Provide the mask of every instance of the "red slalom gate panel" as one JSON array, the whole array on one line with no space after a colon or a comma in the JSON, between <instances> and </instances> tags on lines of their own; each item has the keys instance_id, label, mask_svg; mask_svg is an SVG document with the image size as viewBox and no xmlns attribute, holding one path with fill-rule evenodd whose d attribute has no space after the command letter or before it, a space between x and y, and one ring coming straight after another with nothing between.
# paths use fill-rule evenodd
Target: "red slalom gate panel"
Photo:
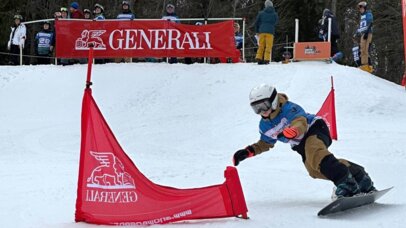
<instances>
[{"instance_id":1,"label":"red slalom gate panel","mask_svg":"<svg viewBox=\"0 0 406 228\"><path fill-rule=\"evenodd\" d=\"M186 189L180 189L159 185L152 182L141 173L122 149L99 109L94 99L90 88L85 88L82 107L81 146L75 220L98 224L121 225L142 225L161 224L183 220L230 217L239 216L247 218L247 208L236 168L228 166L224 173L226 181L222 184L200 188Z\"/></svg>"},{"instance_id":2,"label":"red slalom gate panel","mask_svg":"<svg viewBox=\"0 0 406 228\"><path fill-rule=\"evenodd\" d=\"M326 123L329 128L330 132L330 135L332 139L337 140L338 138L337 127L336 120L335 99L335 92L333 82L333 77L331 77L331 81L332 85L331 90L323 104L319 111L316 115L322 117Z\"/></svg>"}]
</instances>

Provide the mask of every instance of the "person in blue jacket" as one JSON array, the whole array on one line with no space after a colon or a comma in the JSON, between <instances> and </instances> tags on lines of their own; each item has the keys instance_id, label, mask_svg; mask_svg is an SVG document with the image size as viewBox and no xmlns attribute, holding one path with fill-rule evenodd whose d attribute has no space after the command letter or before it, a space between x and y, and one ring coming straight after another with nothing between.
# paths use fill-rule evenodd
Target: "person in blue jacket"
<instances>
[{"instance_id":1,"label":"person in blue jacket","mask_svg":"<svg viewBox=\"0 0 406 228\"><path fill-rule=\"evenodd\" d=\"M362 1L358 3L358 7L360 14L360 22L358 30L357 28L356 36L360 37L361 64L360 69L361 69L368 72L373 72L373 67L370 65L368 60L369 56L369 47L371 43L372 39L372 34L373 16L371 11L367 9L367 3L364 1Z\"/></svg>"},{"instance_id":2,"label":"person in blue jacket","mask_svg":"<svg viewBox=\"0 0 406 228\"><path fill-rule=\"evenodd\" d=\"M51 56L55 45L55 37L54 33L51 29L50 26L51 26L49 21L45 21L43 24L43 29L35 35L35 53L41 58L38 58L37 63L40 64L50 64L50 58L46 58Z\"/></svg>"},{"instance_id":3,"label":"person in blue jacket","mask_svg":"<svg viewBox=\"0 0 406 228\"><path fill-rule=\"evenodd\" d=\"M255 31L259 39L259 44L258 49L256 55L256 61L260 64L267 64L271 61L272 55L272 51L273 43L274 39L275 27L278 22L279 18L277 14L273 5L272 1L266 0L264 4L266 8L258 13L255 24Z\"/></svg>"},{"instance_id":4,"label":"person in blue jacket","mask_svg":"<svg viewBox=\"0 0 406 228\"><path fill-rule=\"evenodd\" d=\"M362 166L344 159L337 159L328 149L332 142L328 127L323 119L313 114L306 113L302 107L288 100L287 94L278 93L275 87L267 84L262 84L253 88L249 96L251 106L256 114L261 116L259 127L260 137L259 141L235 152L233 160L235 166L247 158L258 155L274 147L277 141L291 144L292 149L300 155L305 166L310 176L314 178L330 180L336 185L335 197L345 197L352 196L361 192L365 193L376 190L371 179Z\"/></svg>"}]
</instances>

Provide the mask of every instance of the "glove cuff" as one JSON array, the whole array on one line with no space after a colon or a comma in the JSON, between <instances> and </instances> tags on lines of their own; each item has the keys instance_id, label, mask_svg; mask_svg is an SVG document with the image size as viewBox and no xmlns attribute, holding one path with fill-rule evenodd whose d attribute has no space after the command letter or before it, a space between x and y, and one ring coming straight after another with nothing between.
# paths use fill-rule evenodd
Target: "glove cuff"
<instances>
[{"instance_id":1,"label":"glove cuff","mask_svg":"<svg viewBox=\"0 0 406 228\"><path fill-rule=\"evenodd\" d=\"M255 151L254 147L250 146L247 146L245 149L247 150L249 154L248 153L248 157L256 156L255 155Z\"/></svg>"}]
</instances>

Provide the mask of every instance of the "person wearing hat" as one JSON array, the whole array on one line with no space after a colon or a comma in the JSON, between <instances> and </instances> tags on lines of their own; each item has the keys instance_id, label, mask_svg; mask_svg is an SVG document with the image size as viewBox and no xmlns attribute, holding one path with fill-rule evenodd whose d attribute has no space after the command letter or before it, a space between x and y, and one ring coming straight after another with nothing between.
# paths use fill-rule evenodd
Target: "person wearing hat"
<instances>
[{"instance_id":1,"label":"person wearing hat","mask_svg":"<svg viewBox=\"0 0 406 228\"><path fill-rule=\"evenodd\" d=\"M103 14L104 12L104 7L100 4L96 3L94 6L94 20L105 20L105 18Z\"/></svg>"},{"instance_id":2,"label":"person wearing hat","mask_svg":"<svg viewBox=\"0 0 406 228\"><path fill-rule=\"evenodd\" d=\"M235 152L233 158L233 162L235 166L245 159L256 156L273 148L277 142L285 143L289 143L292 149L300 155L306 169L312 178L328 180L334 183L336 187L333 193L333 198L348 197L361 193L367 193L372 191L376 191L374 184L370 177L363 167L353 162L343 159L337 159L328 149L332 142L328 127L326 123L321 117L308 113L299 105L289 100L287 95L283 93L278 93L275 87L268 84L262 84L253 88L249 94L249 98L251 107L256 114L260 116L260 120L259 127L260 137L259 141Z\"/></svg>"},{"instance_id":3,"label":"person wearing hat","mask_svg":"<svg viewBox=\"0 0 406 228\"><path fill-rule=\"evenodd\" d=\"M175 12L175 6L172 4L167 4L165 13L163 17L162 18L162 19L178 23L180 22L178 20L179 18Z\"/></svg>"},{"instance_id":4,"label":"person wearing hat","mask_svg":"<svg viewBox=\"0 0 406 228\"><path fill-rule=\"evenodd\" d=\"M123 1L121 5L121 9L122 11L117 17L117 19L126 20L132 20L136 18L135 14L133 13L132 12L130 8L130 3L127 1Z\"/></svg>"},{"instance_id":5,"label":"person wearing hat","mask_svg":"<svg viewBox=\"0 0 406 228\"><path fill-rule=\"evenodd\" d=\"M331 34L330 32L331 38L331 56L333 56L338 52L339 52L337 44L337 41L340 37L340 35L337 20L335 15L327 8L323 10L323 14L321 20L320 18L319 36L320 40L325 41L329 40L328 39L328 35L329 31L328 22L330 18L331 20Z\"/></svg>"},{"instance_id":6,"label":"person wearing hat","mask_svg":"<svg viewBox=\"0 0 406 228\"><path fill-rule=\"evenodd\" d=\"M83 11L84 15L84 19L91 19L92 14L90 10L88 9L84 9Z\"/></svg>"},{"instance_id":7,"label":"person wearing hat","mask_svg":"<svg viewBox=\"0 0 406 228\"><path fill-rule=\"evenodd\" d=\"M83 13L79 8L79 4L76 2L72 2L69 9L70 11L70 18L77 19L84 19L84 17Z\"/></svg>"},{"instance_id":8,"label":"person wearing hat","mask_svg":"<svg viewBox=\"0 0 406 228\"><path fill-rule=\"evenodd\" d=\"M180 23L178 19L180 19L179 18L175 12L175 6L172 4L167 4L165 13L162 19L165 20L176 23ZM170 57L168 61L170 64L174 63L178 63L178 62L177 58L173 57Z\"/></svg>"},{"instance_id":9,"label":"person wearing hat","mask_svg":"<svg viewBox=\"0 0 406 228\"><path fill-rule=\"evenodd\" d=\"M41 57L37 59L37 63L40 64L50 64L50 58L46 58L51 56L54 48L55 42L55 38L54 33L51 29L50 26L51 26L49 21L46 21L43 23L43 27L41 31L36 34L35 39L35 51L36 55Z\"/></svg>"},{"instance_id":10,"label":"person wearing hat","mask_svg":"<svg viewBox=\"0 0 406 228\"><path fill-rule=\"evenodd\" d=\"M61 14L61 18L64 19L68 19L69 18L68 9L65 7L61 7L60 10Z\"/></svg>"},{"instance_id":11,"label":"person wearing hat","mask_svg":"<svg viewBox=\"0 0 406 228\"><path fill-rule=\"evenodd\" d=\"M62 15L60 11L56 11L55 13L54 11L54 18L57 19L62 18Z\"/></svg>"},{"instance_id":12,"label":"person wearing hat","mask_svg":"<svg viewBox=\"0 0 406 228\"><path fill-rule=\"evenodd\" d=\"M23 17L20 15L15 15L14 18L14 23L12 27L11 26L11 31L7 47L11 54L13 54L9 63L13 65L18 65L20 62L19 57L20 53L20 49L24 49L26 37L26 26L22 23Z\"/></svg>"},{"instance_id":13,"label":"person wearing hat","mask_svg":"<svg viewBox=\"0 0 406 228\"><path fill-rule=\"evenodd\" d=\"M372 34L373 16L371 11L367 9L367 2L363 1L362 1L358 3L358 7L360 14L360 22L359 27L356 32L355 37L360 37L361 64L360 69L369 72L373 72L373 68L369 63L369 47L371 43L372 39Z\"/></svg>"},{"instance_id":14,"label":"person wearing hat","mask_svg":"<svg viewBox=\"0 0 406 228\"><path fill-rule=\"evenodd\" d=\"M121 5L122 12L117 16L117 19L122 20L134 20L135 18L135 14L133 13L132 12L130 8L130 3L127 1L123 1ZM115 61L117 63L119 63L123 61L129 63L127 62L131 62L133 60L129 57L125 57L127 58L116 58Z\"/></svg>"},{"instance_id":15,"label":"person wearing hat","mask_svg":"<svg viewBox=\"0 0 406 228\"><path fill-rule=\"evenodd\" d=\"M259 64L267 64L271 61L274 36L275 31L275 27L278 22L279 18L277 14L273 5L272 1L266 0L264 4L265 6L264 10L260 11L256 18L255 25L255 31L259 39L259 46L256 55L256 59Z\"/></svg>"},{"instance_id":16,"label":"person wearing hat","mask_svg":"<svg viewBox=\"0 0 406 228\"><path fill-rule=\"evenodd\" d=\"M219 59L220 63L237 63L241 61L241 52L243 40L242 32L241 34L240 30L240 26L236 21L233 25L234 30L235 46L236 50L235 51L236 55L235 56L237 57L228 58L224 57L220 57Z\"/></svg>"}]
</instances>

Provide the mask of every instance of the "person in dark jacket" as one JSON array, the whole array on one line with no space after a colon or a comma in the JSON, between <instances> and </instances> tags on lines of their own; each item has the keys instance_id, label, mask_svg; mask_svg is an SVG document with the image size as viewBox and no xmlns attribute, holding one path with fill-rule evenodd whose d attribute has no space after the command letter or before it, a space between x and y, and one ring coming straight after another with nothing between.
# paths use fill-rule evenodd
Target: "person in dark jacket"
<instances>
[{"instance_id":1,"label":"person in dark jacket","mask_svg":"<svg viewBox=\"0 0 406 228\"><path fill-rule=\"evenodd\" d=\"M134 12L133 14L130 8L130 4L129 1L123 1L121 7L122 11L119 15L118 13L117 19L126 20L134 20L136 16L135 16Z\"/></svg>"},{"instance_id":2,"label":"person in dark jacket","mask_svg":"<svg viewBox=\"0 0 406 228\"><path fill-rule=\"evenodd\" d=\"M49 21L45 21L43 24L43 29L35 35L35 50L36 54L40 57L37 61L38 64L50 64L50 58L49 58L52 54L55 44L55 38L54 33L51 29L50 26L51 26Z\"/></svg>"},{"instance_id":3,"label":"person in dark jacket","mask_svg":"<svg viewBox=\"0 0 406 228\"><path fill-rule=\"evenodd\" d=\"M332 12L328 9L324 9L323 14L323 15L320 21L319 38L324 41L328 41L328 21L330 17L331 19L331 56L333 56L339 51L338 49L337 42L340 37L338 25L336 18Z\"/></svg>"},{"instance_id":4,"label":"person in dark jacket","mask_svg":"<svg viewBox=\"0 0 406 228\"><path fill-rule=\"evenodd\" d=\"M175 11L175 7L174 5L169 3L166 7L166 11L162 18L161 19L169 21L176 23L180 23L178 19L179 19ZM178 63L178 59L175 57L170 57L169 56L168 63L172 64L174 63Z\"/></svg>"},{"instance_id":5,"label":"person in dark jacket","mask_svg":"<svg viewBox=\"0 0 406 228\"><path fill-rule=\"evenodd\" d=\"M84 11L84 19L91 19L92 15L91 11L88 9L84 9L83 13Z\"/></svg>"},{"instance_id":6,"label":"person in dark jacket","mask_svg":"<svg viewBox=\"0 0 406 228\"><path fill-rule=\"evenodd\" d=\"M259 46L257 51L256 58L258 64L267 64L271 61L273 41L274 39L275 27L279 20L278 15L274 9L272 1L266 0L264 4L265 4L265 9L259 12L256 19L255 26L255 30L259 38Z\"/></svg>"}]
</instances>

